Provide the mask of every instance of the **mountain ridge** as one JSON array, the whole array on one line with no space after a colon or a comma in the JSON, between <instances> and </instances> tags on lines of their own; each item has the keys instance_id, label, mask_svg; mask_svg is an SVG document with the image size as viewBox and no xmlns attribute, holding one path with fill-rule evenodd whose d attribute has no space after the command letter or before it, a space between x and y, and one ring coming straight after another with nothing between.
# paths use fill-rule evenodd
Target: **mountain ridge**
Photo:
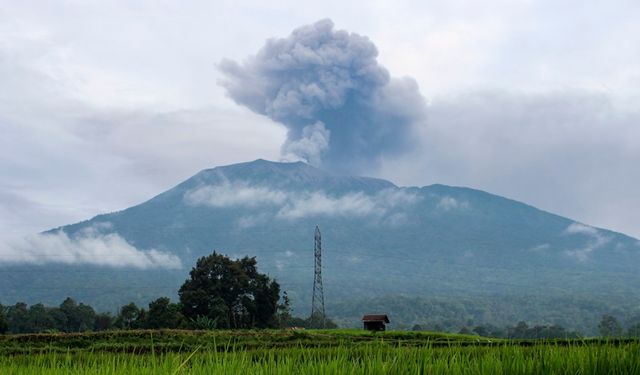
<instances>
[{"instance_id":1,"label":"mountain ridge","mask_svg":"<svg viewBox=\"0 0 640 375\"><path fill-rule=\"evenodd\" d=\"M72 240L88 236L117 236L138 249L153 249L181 259L182 269L141 269L78 265L51 265L62 273L31 280L0 273L0 282L11 286L0 293L0 300L14 300L28 296L38 302L82 289L79 284L104 285L100 298L90 293L80 293L87 302L111 309L133 300L142 303L160 295L173 296L197 258L216 250L234 257L256 256L260 269L276 278L288 292L297 311L303 311L310 294L313 268L313 229L319 224L323 234L323 270L329 306L335 306L338 319L343 322L354 322L348 303L354 296L363 301L379 301L381 296L412 296L416 298L434 298L442 295L469 301L500 298L552 298L556 301L571 295L597 300L628 301L640 296L634 285L640 283L636 270L640 263L640 242L630 236L580 223L521 202L476 189L435 184L421 187L401 187L383 179L335 175L300 162L283 163L258 160L250 162L205 169L164 192L129 208L54 229L47 233L63 233ZM93 274L74 273L78 269L92 269ZM55 293L44 293L51 287L57 288Z\"/></svg>"},{"instance_id":2,"label":"mountain ridge","mask_svg":"<svg viewBox=\"0 0 640 375\"><path fill-rule=\"evenodd\" d=\"M59 230L69 226L88 222L97 218L122 212L149 202L197 178L202 175L210 174L214 174L220 171L224 172L229 170L247 166L253 167L257 165L282 166L302 166L307 170L311 170L319 172L325 176L337 178L346 178L364 181L373 181L387 188L409 189L444 190L452 190L467 191L476 194L484 194L492 198L498 198L539 211L543 213L566 219L604 231L639 241L638 239L628 234L605 228L592 226L586 223L572 219L521 201L517 199L491 193L484 190L465 186L436 183L422 186L416 185L400 186L386 179L364 176L359 176L355 177L336 174L314 167L301 161L291 162L276 162L260 158L252 161L237 163L209 168L202 169L194 175L167 190L133 206L119 210L99 214L89 219L75 223L58 226L44 232L49 232ZM271 172L278 169L271 168Z\"/></svg>"}]
</instances>

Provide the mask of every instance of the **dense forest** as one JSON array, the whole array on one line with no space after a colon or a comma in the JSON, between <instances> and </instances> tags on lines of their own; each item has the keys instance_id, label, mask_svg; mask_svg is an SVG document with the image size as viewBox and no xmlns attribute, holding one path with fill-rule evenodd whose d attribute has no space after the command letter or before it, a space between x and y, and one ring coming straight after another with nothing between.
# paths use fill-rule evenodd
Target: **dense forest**
<instances>
[{"instance_id":1,"label":"dense forest","mask_svg":"<svg viewBox=\"0 0 640 375\"><path fill-rule=\"evenodd\" d=\"M401 322L414 322L392 324L390 328L402 330L453 332L489 337L510 338L572 338L597 335L614 337L627 336L637 337L640 333L640 316L622 316L608 311L611 307L604 304L594 304L575 297L559 300L506 298L498 304L478 299L444 298L428 300L401 296L381 297L376 299L356 300L328 306L337 324L325 317L314 316L305 319L293 316L290 297L286 292L280 295L280 285L268 276L258 272L256 259L251 257L234 259L215 252L211 255L199 258L178 293L179 301L173 303L169 297L161 297L149 302L147 309L132 302L120 307L116 313L97 312L92 306L67 298L56 308L39 303L31 305L20 303L6 307L0 306L0 333L74 332L139 329L233 329L298 327L313 328L357 327L359 322L343 318L373 311L384 312ZM556 312L553 322L541 322L531 319L540 308ZM584 316L586 310L592 315L592 321L576 321L575 316ZM518 315L524 309L530 311L531 316ZM586 329L575 329L576 325Z\"/></svg>"},{"instance_id":2,"label":"dense forest","mask_svg":"<svg viewBox=\"0 0 640 375\"><path fill-rule=\"evenodd\" d=\"M348 301L331 302L327 307L327 311L340 326L351 327L359 326L359 320L351 318L363 313L384 312L391 316L391 329L409 330L416 325L435 331L457 332L465 327L471 329L478 326L497 327L516 326L521 320L533 326L561 326L570 331L576 331L585 336L595 336L600 334L599 323L603 315L614 316L625 329L640 324L640 313L633 297L626 300L608 301L590 296L565 294L561 296L536 295L484 296L441 296L425 297L406 295L384 295L374 298L353 299Z\"/></svg>"},{"instance_id":3,"label":"dense forest","mask_svg":"<svg viewBox=\"0 0 640 375\"><path fill-rule=\"evenodd\" d=\"M185 307L180 303L172 303L169 298L163 297L149 303L148 308L142 308L132 303L123 306L117 314L105 313L98 313L90 306L67 298L57 307L48 307L41 304L28 305L21 303L5 307L0 304L0 333L19 334L24 333L65 332L81 332L115 330L148 329L212 329L231 328L227 325L220 325L219 320L200 315L189 318L183 312ZM417 324L410 328L414 331L431 331L442 332L447 331L484 337L524 339L579 338L584 336L579 332L569 330L557 325L530 325L522 321L513 326L475 325L471 322L457 330L448 329L438 324ZM318 328L322 325L319 319L304 319L291 316L288 299L285 292L271 323L266 328L285 328L289 327ZM624 327L614 316L604 314L598 326L599 335L605 337L640 337L640 320ZM326 328L338 327L328 319ZM241 328L260 328L254 325Z\"/></svg>"},{"instance_id":4,"label":"dense forest","mask_svg":"<svg viewBox=\"0 0 640 375\"><path fill-rule=\"evenodd\" d=\"M79 332L118 329L219 329L278 328L291 326L336 328L335 324L326 318L312 317L305 319L293 317L291 313L290 301L285 291L281 297L279 283L258 272L255 258L246 257L234 260L215 252L210 255L199 259L179 291L180 302L174 303L167 297L161 297L149 303L148 309L139 307L133 302L121 307L116 315L108 313L97 313L92 306L67 298L57 307L48 307L40 303L29 306L25 303L20 303L7 307L0 306L0 333Z\"/></svg>"}]
</instances>

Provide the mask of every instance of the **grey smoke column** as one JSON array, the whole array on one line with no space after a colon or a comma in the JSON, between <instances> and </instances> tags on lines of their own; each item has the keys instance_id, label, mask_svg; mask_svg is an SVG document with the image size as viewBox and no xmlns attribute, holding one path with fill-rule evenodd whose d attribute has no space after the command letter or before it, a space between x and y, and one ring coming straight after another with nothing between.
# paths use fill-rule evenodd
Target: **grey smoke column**
<instances>
[{"instance_id":1,"label":"grey smoke column","mask_svg":"<svg viewBox=\"0 0 640 375\"><path fill-rule=\"evenodd\" d=\"M381 157L394 155L405 151L412 146L412 127L425 121L426 105L415 80L408 78L391 78L387 70L377 63L377 48L368 38L341 30L334 30L332 21L327 19L297 29L287 38L269 39L259 51L241 64L225 59L218 65L226 77L221 83L227 90L229 96L238 103L285 125L288 130L288 139L282 147L283 157L303 159L313 164L322 165L344 172L361 171L375 166Z\"/></svg>"}]
</instances>

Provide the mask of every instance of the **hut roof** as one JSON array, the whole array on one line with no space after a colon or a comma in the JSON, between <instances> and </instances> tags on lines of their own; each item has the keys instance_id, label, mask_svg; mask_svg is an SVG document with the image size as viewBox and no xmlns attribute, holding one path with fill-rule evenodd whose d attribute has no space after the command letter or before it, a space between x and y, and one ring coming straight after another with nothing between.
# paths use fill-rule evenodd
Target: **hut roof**
<instances>
[{"instance_id":1,"label":"hut roof","mask_svg":"<svg viewBox=\"0 0 640 375\"><path fill-rule=\"evenodd\" d=\"M388 316L385 314L368 314L363 316L362 321L364 322L379 321L383 321L386 323L390 323Z\"/></svg>"}]
</instances>

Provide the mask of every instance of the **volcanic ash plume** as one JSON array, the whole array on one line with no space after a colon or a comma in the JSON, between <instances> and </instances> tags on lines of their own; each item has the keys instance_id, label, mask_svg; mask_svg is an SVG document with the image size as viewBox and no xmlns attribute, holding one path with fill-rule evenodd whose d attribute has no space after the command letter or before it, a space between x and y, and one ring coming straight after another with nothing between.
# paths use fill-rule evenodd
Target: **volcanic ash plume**
<instances>
[{"instance_id":1,"label":"volcanic ash plume","mask_svg":"<svg viewBox=\"0 0 640 375\"><path fill-rule=\"evenodd\" d=\"M381 157L394 155L408 150L412 145L412 127L425 121L426 105L415 81L410 78L392 79L387 70L377 63L377 47L366 37L333 28L332 20L323 20L314 24L298 28L287 38L271 39L254 55L241 64L230 60L223 60L219 65L226 78L221 83L234 101L285 125L288 130L287 140L282 147L283 159L302 159L312 164L319 165L343 172L355 172L375 167Z\"/></svg>"}]
</instances>

